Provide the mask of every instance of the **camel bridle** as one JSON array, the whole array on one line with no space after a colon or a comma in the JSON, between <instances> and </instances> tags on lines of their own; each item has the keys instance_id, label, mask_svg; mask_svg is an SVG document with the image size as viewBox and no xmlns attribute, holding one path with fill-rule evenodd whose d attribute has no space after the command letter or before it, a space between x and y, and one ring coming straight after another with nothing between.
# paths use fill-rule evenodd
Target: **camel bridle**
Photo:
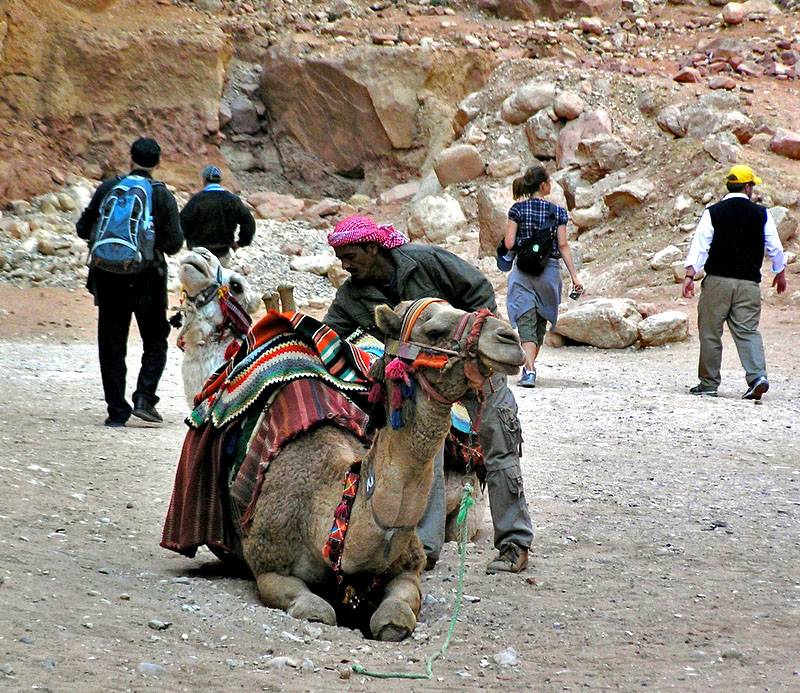
<instances>
[{"instance_id":1,"label":"camel bridle","mask_svg":"<svg viewBox=\"0 0 800 693\"><path fill-rule=\"evenodd\" d=\"M453 404L462 398L450 399L445 397L435 389L421 370L422 367L430 367L445 371L450 369L459 361L463 362L465 374L473 390L480 392L488 376L481 373L478 351L478 342L487 318L492 316L492 312L485 308L463 315L449 340L450 344L449 348L422 344L411 341L410 336L416 321L425 309L434 303L447 303L443 299L433 298L426 298L415 301L406 311L403 318L399 339L386 339L385 357L393 357L408 364L406 371L415 375L426 395L435 401L445 404Z\"/></svg>"}]
</instances>

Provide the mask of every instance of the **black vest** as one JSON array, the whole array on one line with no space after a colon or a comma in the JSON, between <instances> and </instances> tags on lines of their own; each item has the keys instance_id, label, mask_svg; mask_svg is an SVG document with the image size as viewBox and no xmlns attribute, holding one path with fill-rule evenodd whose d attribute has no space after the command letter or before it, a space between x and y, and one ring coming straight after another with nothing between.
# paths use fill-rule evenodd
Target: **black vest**
<instances>
[{"instance_id":1,"label":"black vest","mask_svg":"<svg viewBox=\"0 0 800 693\"><path fill-rule=\"evenodd\" d=\"M764 228L766 221L766 208L743 198L735 197L723 200L708 208L714 231L705 268L706 274L748 280L760 283L761 279L760 270L763 262L765 245Z\"/></svg>"}]
</instances>

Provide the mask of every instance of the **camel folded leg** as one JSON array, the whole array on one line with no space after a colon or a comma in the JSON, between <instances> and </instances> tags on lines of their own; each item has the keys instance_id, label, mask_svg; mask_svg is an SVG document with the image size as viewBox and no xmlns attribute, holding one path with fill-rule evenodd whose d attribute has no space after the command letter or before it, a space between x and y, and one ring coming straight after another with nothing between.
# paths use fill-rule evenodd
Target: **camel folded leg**
<instances>
[{"instance_id":1,"label":"camel folded leg","mask_svg":"<svg viewBox=\"0 0 800 693\"><path fill-rule=\"evenodd\" d=\"M414 631L421 604L421 584L417 574L410 572L404 572L392 579L386 586L383 600L373 615L370 620L370 629L374 637L379 640L399 642L407 637Z\"/></svg>"},{"instance_id":2,"label":"camel folded leg","mask_svg":"<svg viewBox=\"0 0 800 693\"><path fill-rule=\"evenodd\" d=\"M284 610L289 615L298 619L323 623L329 625L336 625L336 615L332 606L322 598L310 591L305 582L298 578L280 575L276 573L263 573L257 577L257 585L263 603L268 607Z\"/></svg>"}]
</instances>

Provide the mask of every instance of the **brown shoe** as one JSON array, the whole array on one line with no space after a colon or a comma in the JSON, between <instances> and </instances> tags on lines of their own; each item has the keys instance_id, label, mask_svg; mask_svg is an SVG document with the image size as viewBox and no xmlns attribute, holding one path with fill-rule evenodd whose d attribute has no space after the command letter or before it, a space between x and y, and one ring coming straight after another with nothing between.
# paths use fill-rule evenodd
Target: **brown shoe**
<instances>
[{"instance_id":1,"label":"brown shoe","mask_svg":"<svg viewBox=\"0 0 800 693\"><path fill-rule=\"evenodd\" d=\"M486 574L495 574L499 572L519 573L526 568L528 560L528 550L510 541L500 549L499 555L496 559L489 563L486 569Z\"/></svg>"}]
</instances>

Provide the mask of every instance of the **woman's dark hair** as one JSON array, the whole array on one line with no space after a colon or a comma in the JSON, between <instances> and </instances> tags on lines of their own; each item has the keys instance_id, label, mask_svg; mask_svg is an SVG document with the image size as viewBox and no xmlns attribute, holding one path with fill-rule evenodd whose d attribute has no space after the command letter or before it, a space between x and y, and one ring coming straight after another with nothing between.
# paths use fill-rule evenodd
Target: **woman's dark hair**
<instances>
[{"instance_id":1,"label":"woman's dark hair","mask_svg":"<svg viewBox=\"0 0 800 693\"><path fill-rule=\"evenodd\" d=\"M549 176L545 168L541 166L534 166L527 169L524 175L513 180L512 187L512 193L515 200L534 195L539 189L541 184L549 180Z\"/></svg>"}]
</instances>

